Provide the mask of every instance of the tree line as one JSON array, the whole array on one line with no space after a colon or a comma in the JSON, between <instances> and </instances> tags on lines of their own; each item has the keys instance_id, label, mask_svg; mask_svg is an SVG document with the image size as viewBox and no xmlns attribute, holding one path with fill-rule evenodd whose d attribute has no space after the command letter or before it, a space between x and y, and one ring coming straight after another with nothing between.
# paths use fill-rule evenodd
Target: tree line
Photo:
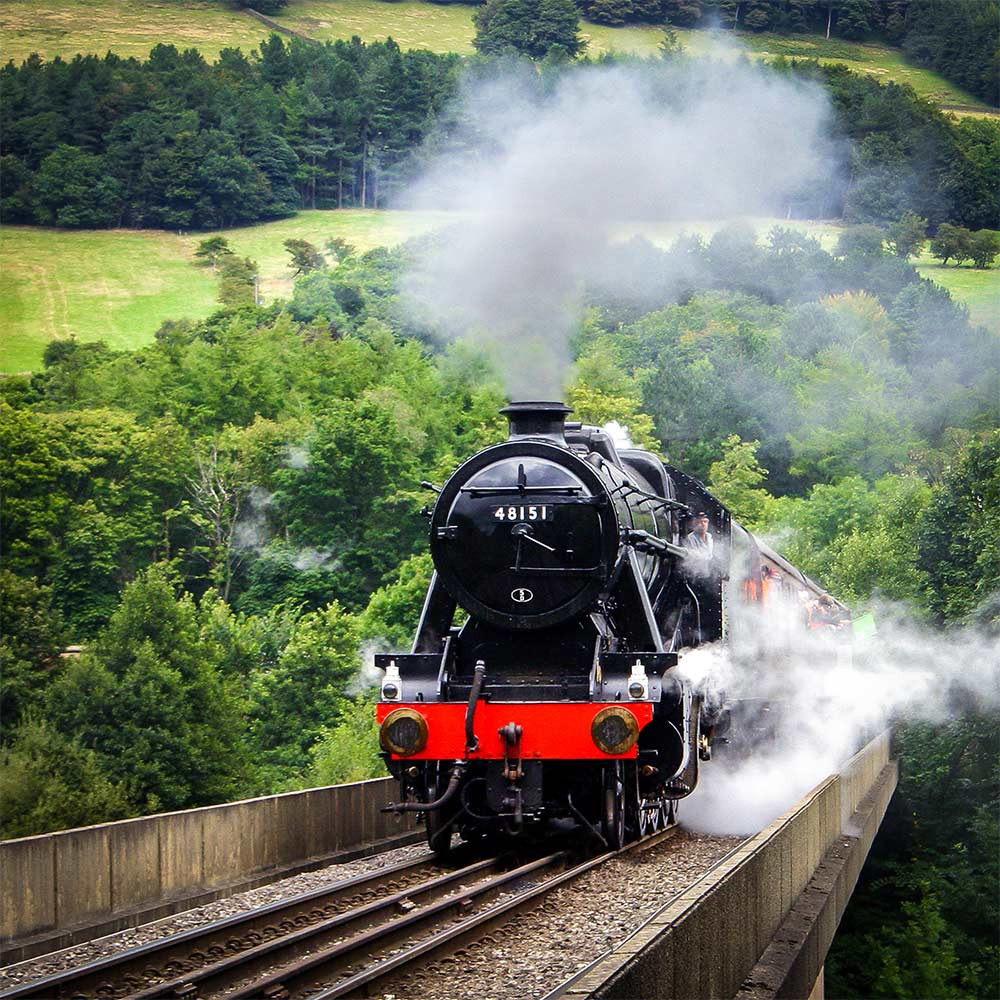
<instances>
[{"instance_id":1,"label":"tree line","mask_svg":"<svg viewBox=\"0 0 1000 1000\"><path fill-rule=\"evenodd\" d=\"M5 221L65 227L150 227L209 230L289 215L301 208L382 207L420 170L422 143L454 141L455 125L448 107L465 64L455 56L402 50L394 43L337 42L320 45L273 35L250 55L228 48L211 64L196 51L158 44L146 60L88 56L45 62L36 57L0 69L0 207ZM943 222L973 230L1000 229L1000 196L994 181L1000 169L1000 125L983 119L952 119L917 98L910 90L849 72L846 68L779 60L775 69L816 80L830 91L842 161L830 164L830 182L805 195L795 214L887 222L910 212L927 219L932 232ZM571 22L568 36L539 28L538 18L494 20L489 4L475 15L497 44L483 42L486 63L472 61L466 71L487 73L490 59L505 59L509 33L535 57L556 47L562 56L541 65L533 84L546 89L568 66L577 35ZM647 61L650 71L670 73L670 59Z\"/></svg>"},{"instance_id":2,"label":"tree line","mask_svg":"<svg viewBox=\"0 0 1000 1000\"><path fill-rule=\"evenodd\" d=\"M797 0L575 0L581 12L589 21L612 25L667 22L681 28L722 28L740 31L785 34L813 33L853 40L875 38L901 48L905 55L918 65L933 69L969 92L995 106L1000 104L1000 66L997 53L1000 45L1000 6L992 0Z\"/></svg>"}]
</instances>

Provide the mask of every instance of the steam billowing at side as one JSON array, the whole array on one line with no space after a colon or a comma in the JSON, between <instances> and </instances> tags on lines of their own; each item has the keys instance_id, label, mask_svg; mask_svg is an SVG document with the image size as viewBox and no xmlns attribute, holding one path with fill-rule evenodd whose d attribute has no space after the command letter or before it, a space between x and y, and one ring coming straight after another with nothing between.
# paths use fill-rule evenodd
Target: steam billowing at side
<instances>
[{"instance_id":1,"label":"steam billowing at side","mask_svg":"<svg viewBox=\"0 0 1000 1000\"><path fill-rule=\"evenodd\" d=\"M854 639L849 628L809 631L803 628L800 609L791 604L771 608L763 619L752 606L731 607L732 623L742 641L698 647L682 656L680 668L711 707L742 702L768 706L767 734L748 752L727 752L725 745L703 769L701 782L680 810L685 824L712 833L741 835L756 832L794 804L805 793L840 767L867 741L891 724L921 722L940 724L968 713L992 714L1000 711L1000 666L996 636L973 627L944 632L921 625L904 607L880 607L876 635ZM745 739L745 733L733 732L734 741Z\"/></svg>"},{"instance_id":2,"label":"steam billowing at side","mask_svg":"<svg viewBox=\"0 0 1000 1000\"><path fill-rule=\"evenodd\" d=\"M408 206L460 211L463 219L430 247L404 281L405 298L417 320L453 336L467 336L487 345L504 371L512 397L560 398L570 362L569 340L579 316L582 285L599 277L606 249L617 228L634 221L722 220L744 215L785 213L790 200L829 171L828 101L819 87L740 62L720 67L683 61L674 64L570 68L546 91L522 69L482 78L468 77L450 115L451 126L428 146L428 168L403 200ZM435 157L431 150L448 146L448 156ZM456 145L469 151L456 160Z\"/></svg>"}]
</instances>

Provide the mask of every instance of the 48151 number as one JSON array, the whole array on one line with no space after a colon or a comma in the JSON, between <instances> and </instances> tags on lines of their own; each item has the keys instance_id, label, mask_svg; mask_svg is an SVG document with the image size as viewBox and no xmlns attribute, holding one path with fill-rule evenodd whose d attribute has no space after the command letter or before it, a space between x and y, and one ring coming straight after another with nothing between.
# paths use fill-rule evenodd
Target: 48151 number
<instances>
[{"instance_id":1,"label":"48151 number","mask_svg":"<svg viewBox=\"0 0 1000 1000\"><path fill-rule=\"evenodd\" d=\"M551 519L550 507L546 505L516 505L514 506L501 506L494 508L492 516L499 521L545 521Z\"/></svg>"}]
</instances>

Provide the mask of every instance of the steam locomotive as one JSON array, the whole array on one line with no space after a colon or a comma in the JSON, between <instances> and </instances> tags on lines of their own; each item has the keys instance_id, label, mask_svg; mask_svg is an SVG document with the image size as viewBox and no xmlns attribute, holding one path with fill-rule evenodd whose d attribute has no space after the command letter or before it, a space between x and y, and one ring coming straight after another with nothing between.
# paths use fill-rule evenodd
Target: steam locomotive
<instances>
[{"instance_id":1,"label":"steam locomotive","mask_svg":"<svg viewBox=\"0 0 1000 1000\"><path fill-rule=\"evenodd\" d=\"M378 655L375 664L384 670L377 713L383 756L400 785L400 800L392 809L424 812L430 848L446 852L456 831L465 839L536 830L555 820L574 820L613 848L673 821L677 801L690 794L728 723L724 708L710 703L676 670L682 650L729 638L732 602L767 604L769 587L829 599L818 586L748 533L702 485L645 450L619 450L603 429L566 421L571 410L559 402L514 402L502 411L509 419L509 438L476 454L459 467L439 492L430 515L430 547L435 568L410 654ZM687 529L699 519L712 529L696 535Z\"/></svg>"}]
</instances>

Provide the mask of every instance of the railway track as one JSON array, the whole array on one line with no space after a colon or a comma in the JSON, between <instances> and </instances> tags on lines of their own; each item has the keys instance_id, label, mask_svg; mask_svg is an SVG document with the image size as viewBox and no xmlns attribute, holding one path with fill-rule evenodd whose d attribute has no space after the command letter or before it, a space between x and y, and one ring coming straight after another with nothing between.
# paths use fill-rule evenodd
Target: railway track
<instances>
[{"instance_id":1,"label":"railway track","mask_svg":"<svg viewBox=\"0 0 1000 1000\"><path fill-rule=\"evenodd\" d=\"M620 854L647 849L674 835L672 827L620 849L580 860L579 851L561 850L528 860L502 855L445 868L430 854L151 943L112 957L1 992L0 1000L100 998L138 1000L221 997L234 1000L262 997L277 1000L307 995L314 1000L327 1000L359 994L411 965L456 948L521 911L533 907L546 894Z\"/></svg>"}]
</instances>

